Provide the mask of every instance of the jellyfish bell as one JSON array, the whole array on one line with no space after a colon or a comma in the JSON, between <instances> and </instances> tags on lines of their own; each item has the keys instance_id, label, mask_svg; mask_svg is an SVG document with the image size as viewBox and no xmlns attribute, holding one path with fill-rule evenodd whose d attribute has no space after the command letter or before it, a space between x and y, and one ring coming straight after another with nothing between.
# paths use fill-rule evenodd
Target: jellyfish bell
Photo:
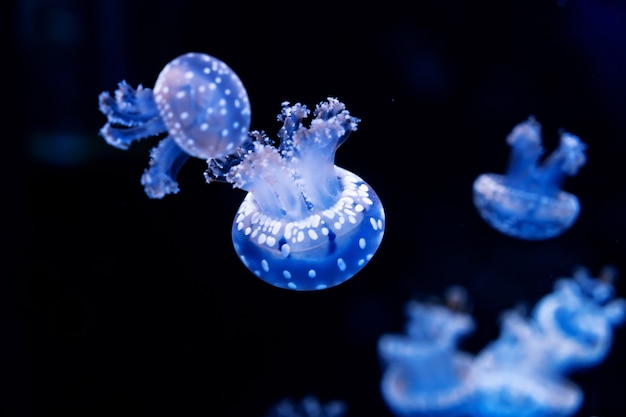
<instances>
[{"instance_id":1,"label":"jellyfish bell","mask_svg":"<svg viewBox=\"0 0 626 417\"><path fill-rule=\"evenodd\" d=\"M227 64L216 58L203 53L186 53L169 62L160 73L154 87L154 98L160 114L170 134L178 145L188 153L198 158L207 159L226 155L242 144L246 138L250 126L251 112L247 93L239 77Z\"/></svg>"},{"instance_id":2,"label":"jellyfish bell","mask_svg":"<svg viewBox=\"0 0 626 417\"><path fill-rule=\"evenodd\" d=\"M310 213L303 217L275 216L265 214L253 193L249 193L240 207L233 223L232 236L235 249L242 262L258 277L277 287L296 290L318 290L333 287L349 279L365 266L373 256L382 241L385 215L380 200L372 188L358 176L342 168L335 167L337 177L340 181L342 189L339 199L330 207Z\"/></svg>"},{"instance_id":3,"label":"jellyfish bell","mask_svg":"<svg viewBox=\"0 0 626 417\"><path fill-rule=\"evenodd\" d=\"M567 230L574 224L580 214L580 206L578 198L574 195L563 191L559 192L555 197L546 196L533 192L508 186L505 176L491 173L487 173L479 176L473 184L473 196L474 204L482 218L495 229L509 236L526 240L542 240L555 237Z\"/></svg>"},{"instance_id":4,"label":"jellyfish bell","mask_svg":"<svg viewBox=\"0 0 626 417\"><path fill-rule=\"evenodd\" d=\"M539 124L532 118L516 126L507 138L507 142L512 148L511 157L507 174L484 173L477 177L473 184L473 202L480 216L491 226L505 235L526 240L542 240L557 237L571 227L578 218L580 211L580 203L576 196L560 189L566 175L573 176L586 161L584 152L586 147L579 138L566 132L562 132L559 147L540 165L539 160L542 153Z\"/></svg>"}]
</instances>

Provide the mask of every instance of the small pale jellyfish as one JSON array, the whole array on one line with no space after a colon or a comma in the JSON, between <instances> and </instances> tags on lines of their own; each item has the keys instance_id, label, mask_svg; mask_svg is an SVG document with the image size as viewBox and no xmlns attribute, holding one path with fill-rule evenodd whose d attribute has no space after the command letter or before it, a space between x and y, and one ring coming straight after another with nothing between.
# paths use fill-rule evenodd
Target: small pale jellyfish
<instances>
[{"instance_id":1,"label":"small pale jellyfish","mask_svg":"<svg viewBox=\"0 0 626 417\"><path fill-rule=\"evenodd\" d=\"M610 350L613 340L613 328L623 323L626 318L626 299L614 297L613 281L617 278L617 269L612 266L605 266L597 278L593 278L586 268L577 268L571 278L561 278L556 282L554 291L540 300L534 309L533 316L553 347L550 351L552 356L551 365L562 373L569 373L580 368L596 366L604 360Z\"/></svg>"},{"instance_id":2,"label":"small pale jellyfish","mask_svg":"<svg viewBox=\"0 0 626 417\"><path fill-rule=\"evenodd\" d=\"M224 156L232 152L246 140L250 124L251 114L247 92L236 73L221 60L203 53L186 53L169 62L161 71L152 90L141 85L134 89L124 81L120 82L113 98L107 91L99 95L99 109L109 119L100 132L109 145L125 150L136 140L167 133L150 153L150 165L141 178L146 194L152 198L160 198L179 191L176 177L183 164L191 157L206 159Z\"/></svg>"},{"instance_id":3,"label":"small pale jellyfish","mask_svg":"<svg viewBox=\"0 0 626 417\"><path fill-rule=\"evenodd\" d=\"M349 279L364 267L374 255L382 241L385 225L385 215L381 201L371 186L355 174L334 164L335 151L357 127L359 119L352 117L343 104L333 97L317 105L309 127L304 126L303 120L310 113L305 105L284 103L278 118L283 124L279 132L280 143L277 148L264 134L257 131L251 132L249 140L228 157L211 159L206 174L207 182L227 182L248 192L235 217L232 228L232 239L236 252L245 266L261 279L277 287L295 290L319 290L333 287Z\"/></svg>"},{"instance_id":4,"label":"small pale jellyfish","mask_svg":"<svg viewBox=\"0 0 626 417\"><path fill-rule=\"evenodd\" d=\"M568 380L553 367L551 352L558 349L535 324L532 320L528 320L523 316L522 311L513 309L505 313L502 317L500 338L488 345L478 354L472 368L472 378L476 385L476 391L470 415L478 417L560 417L572 416L581 406L583 399L582 390L575 384Z\"/></svg>"},{"instance_id":5,"label":"small pale jellyfish","mask_svg":"<svg viewBox=\"0 0 626 417\"><path fill-rule=\"evenodd\" d=\"M480 215L489 225L506 235L525 240L542 240L558 236L571 227L578 217L580 210L580 205L577 197L560 189L565 176L574 176L586 161L585 151L586 146L578 137L566 132L561 132L559 146L540 164L540 159L544 151L541 140L540 124L531 116L527 121L518 124L508 136L506 140L511 147L510 161L506 175L487 173L480 175L473 184L473 201Z\"/></svg>"},{"instance_id":6,"label":"small pale jellyfish","mask_svg":"<svg viewBox=\"0 0 626 417\"><path fill-rule=\"evenodd\" d=\"M472 331L475 325L472 316L461 310L452 307L458 304L460 294L465 301L465 290L460 287L452 287L449 292L446 305L432 304L415 301L407 303L406 310L409 317L405 334L386 334L381 336L378 342L378 354L386 366L381 383L381 390L383 398L392 412L399 417L453 417L465 415L472 403L474 392L474 385L470 378L473 356L456 348L460 339Z\"/></svg>"},{"instance_id":7,"label":"small pale jellyfish","mask_svg":"<svg viewBox=\"0 0 626 417\"><path fill-rule=\"evenodd\" d=\"M384 335L379 339L378 354L387 367L384 371L381 382L381 392L390 410L399 417L571 417L577 413L584 401L583 389L567 378L568 374L578 369L597 365L604 360L611 347L614 327L626 321L626 300L614 297L613 281L616 274L616 268L606 267L598 278L591 278L586 269L577 269L572 278L563 278L557 281L553 292L540 299L529 316L523 308L510 309L501 316L501 329L499 337L473 356L457 350L458 338L474 328L473 319L467 314L452 308L451 300L465 300L464 296L449 299L446 306L413 302L407 305L409 317L405 335Z\"/></svg>"},{"instance_id":8,"label":"small pale jellyfish","mask_svg":"<svg viewBox=\"0 0 626 417\"><path fill-rule=\"evenodd\" d=\"M626 315L626 300L614 297L613 281L616 273L616 268L606 267L599 278L592 278L584 267L577 269L572 278L562 278L556 282L553 292L543 297L533 309L530 317L523 316L521 310L511 310L503 314L500 337L490 344L477 355L473 370L473 376L477 386L473 415L484 417L500 417L504 416L535 417L572 416L578 411L584 400L584 393L574 382L567 380L567 375L578 369L597 365L604 360L611 347L613 336L613 328L622 323Z\"/></svg>"}]
</instances>

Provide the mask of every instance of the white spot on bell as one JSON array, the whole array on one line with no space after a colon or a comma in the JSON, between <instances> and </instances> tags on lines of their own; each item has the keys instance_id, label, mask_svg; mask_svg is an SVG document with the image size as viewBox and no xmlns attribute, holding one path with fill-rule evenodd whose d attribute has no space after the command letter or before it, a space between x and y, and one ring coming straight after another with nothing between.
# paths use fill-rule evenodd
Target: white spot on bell
<instances>
[{"instance_id":1,"label":"white spot on bell","mask_svg":"<svg viewBox=\"0 0 626 417\"><path fill-rule=\"evenodd\" d=\"M347 266L345 262L342 258L338 258L337 263L338 268L339 268L342 272L346 270Z\"/></svg>"}]
</instances>

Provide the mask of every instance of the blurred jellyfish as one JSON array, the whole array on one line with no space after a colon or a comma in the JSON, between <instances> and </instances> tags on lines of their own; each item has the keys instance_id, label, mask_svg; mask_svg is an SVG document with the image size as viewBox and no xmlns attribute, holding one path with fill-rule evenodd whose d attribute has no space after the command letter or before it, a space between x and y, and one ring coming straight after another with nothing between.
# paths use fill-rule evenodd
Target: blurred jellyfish
<instances>
[{"instance_id":1,"label":"blurred jellyfish","mask_svg":"<svg viewBox=\"0 0 626 417\"><path fill-rule=\"evenodd\" d=\"M478 354L472 368L472 376L476 386L475 396L470 415L485 417L541 417L572 416L579 408L584 397L580 388L555 371L550 351L558 347L533 323L527 321L518 310L511 310L502 316L500 337L489 345Z\"/></svg>"},{"instance_id":2,"label":"blurred jellyfish","mask_svg":"<svg viewBox=\"0 0 626 417\"><path fill-rule=\"evenodd\" d=\"M307 395L299 402L287 398L282 400L272 407L270 411L265 417L343 417L347 410L347 405L342 401L337 400L322 404L315 396Z\"/></svg>"},{"instance_id":3,"label":"blurred jellyfish","mask_svg":"<svg viewBox=\"0 0 626 417\"><path fill-rule=\"evenodd\" d=\"M438 417L464 415L470 404L473 394L474 386L469 379L472 356L456 349L459 339L474 330L474 321L469 314L451 307L451 301L456 306L461 298L456 295L465 293L460 287L456 287L451 293L446 305L424 303L415 301L408 302L406 308L408 319L405 335L388 334L381 337L378 344L378 354L386 366L381 383L382 396L389 408L399 417L425 416Z\"/></svg>"},{"instance_id":4,"label":"blurred jellyfish","mask_svg":"<svg viewBox=\"0 0 626 417\"><path fill-rule=\"evenodd\" d=\"M598 278L591 277L587 268L579 268L575 270L572 278L562 278L556 282L554 291L538 302L533 313L534 318L551 346L550 353L551 365L555 372L568 373L577 369L595 366L602 362L610 350L613 339L613 328L623 322L626 314L626 300L619 298L613 300L614 292L613 282L617 275L617 270L611 266L607 266L601 272Z\"/></svg>"},{"instance_id":5,"label":"blurred jellyfish","mask_svg":"<svg viewBox=\"0 0 626 417\"><path fill-rule=\"evenodd\" d=\"M387 365L381 384L382 395L394 415L401 417L433 416L476 417L570 417L578 411L584 400L583 390L566 377L579 368L597 365L604 360L611 347L613 328L626 320L626 299L614 299L613 281L616 275L615 268L606 267L598 278L592 278L585 268L576 269L572 278L563 278L557 281L553 292L541 298L528 318L522 309L513 309L502 314L500 336L473 357L457 350L455 343L459 336L470 331L473 327L471 318L446 306L409 303L410 318L407 327L406 336L384 335L379 339L378 353Z\"/></svg>"},{"instance_id":6,"label":"blurred jellyfish","mask_svg":"<svg viewBox=\"0 0 626 417\"><path fill-rule=\"evenodd\" d=\"M528 240L540 240L556 237L570 228L579 215L580 205L576 196L561 190L561 186L566 175L573 176L586 161L585 151L586 146L578 137L566 132L561 132L559 147L540 164L539 161L544 151L541 141L540 124L531 116L527 121L518 124L507 137L507 142L512 148L508 170L506 175L487 173L480 175L473 184L473 199L478 212L486 222L500 232L516 238Z\"/></svg>"}]
</instances>

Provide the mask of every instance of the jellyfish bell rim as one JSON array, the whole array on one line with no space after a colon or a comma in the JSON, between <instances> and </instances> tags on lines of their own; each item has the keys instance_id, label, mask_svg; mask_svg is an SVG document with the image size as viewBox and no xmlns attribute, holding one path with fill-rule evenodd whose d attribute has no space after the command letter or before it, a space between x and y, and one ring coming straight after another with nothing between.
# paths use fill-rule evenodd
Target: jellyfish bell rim
<instances>
[{"instance_id":1,"label":"jellyfish bell rim","mask_svg":"<svg viewBox=\"0 0 626 417\"><path fill-rule=\"evenodd\" d=\"M332 207L315 210L307 218L299 219L266 217L254 219L255 224L264 224L267 238L257 239L260 235L245 229L244 222L248 222L258 211L253 193L247 193L235 216L231 230L234 249L244 265L260 279L274 286L290 290L311 291L332 288L352 278L365 267L377 252L383 240L385 229L385 213L380 199L372 187L358 175L335 165L335 171L342 185L340 196ZM327 219L334 215L338 216L345 209L346 199L364 202L365 198L369 202L360 215L360 221L341 223L353 225L349 229L342 226L335 229L329 226ZM313 240L313 244L307 239L297 242L293 241L293 235L287 234L286 229L294 224L306 231L310 230L322 238ZM318 232L325 227L331 230L326 235ZM270 230L275 225L278 231L270 237ZM367 192L357 191L363 186L367 187ZM278 276L276 271L282 271Z\"/></svg>"},{"instance_id":2,"label":"jellyfish bell rim","mask_svg":"<svg viewBox=\"0 0 626 417\"><path fill-rule=\"evenodd\" d=\"M524 398L523 403L531 414L525 414L532 417L538 416L553 415L567 416L572 415L582 406L584 395L580 387L574 383L564 378L558 378L540 377L520 371L512 373L510 369L502 370L491 368L487 369L488 374L481 375L482 364L478 363L474 366L472 378L476 386L477 399L473 404L480 415L509 415L512 407L518 410L519 404L513 405L509 402L498 402L502 398ZM529 399L534 404L528 405ZM508 395L502 394L508 391Z\"/></svg>"},{"instance_id":3,"label":"jellyfish bell rim","mask_svg":"<svg viewBox=\"0 0 626 417\"><path fill-rule=\"evenodd\" d=\"M454 415L455 410L459 412L465 410L474 394L475 384L471 382L472 372L472 355L460 352L450 356L451 365L458 379L458 384L449 389L432 391L426 390L422 392L412 392L407 389L408 385L406 381L411 376L403 366L392 365L384 372L380 385L385 402L400 415L413 416L422 415L445 416Z\"/></svg>"},{"instance_id":4,"label":"jellyfish bell rim","mask_svg":"<svg viewBox=\"0 0 626 417\"><path fill-rule=\"evenodd\" d=\"M483 220L497 230L509 236L525 240L542 240L557 237L570 228L580 215L580 204L578 198L574 195L562 190L554 197L522 189L507 186L505 175L493 173L486 173L478 176L473 184L473 202Z\"/></svg>"}]
</instances>

